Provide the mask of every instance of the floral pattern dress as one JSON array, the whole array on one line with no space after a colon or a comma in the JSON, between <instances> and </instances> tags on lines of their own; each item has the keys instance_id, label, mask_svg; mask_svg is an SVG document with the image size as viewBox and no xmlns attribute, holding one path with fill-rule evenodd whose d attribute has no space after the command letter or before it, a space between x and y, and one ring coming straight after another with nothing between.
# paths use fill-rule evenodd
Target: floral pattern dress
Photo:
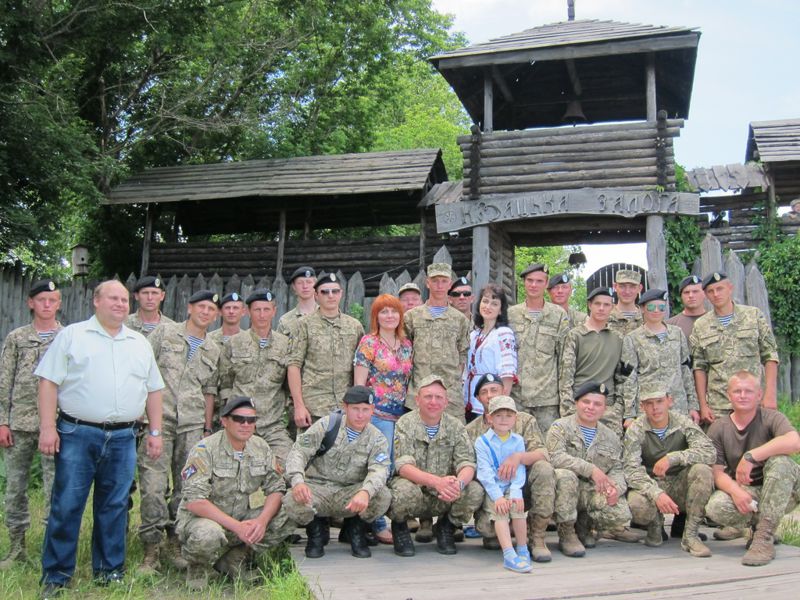
<instances>
[{"instance_id":1,"label":"floral pattern dress","mask_svg":"<svg viewBox=\"0 0 800 600\"><path fill-rule=\"evenodd\" d=\"M375 416L385 420L396 421L404 414L405 400L412 367L412 342L405 337L395 351L379 335L368 334L363 336L355 352L354 365L368 368L368 374L366 385L373 390L376 398L375 407Z\"/></svg>"}]
</instances>

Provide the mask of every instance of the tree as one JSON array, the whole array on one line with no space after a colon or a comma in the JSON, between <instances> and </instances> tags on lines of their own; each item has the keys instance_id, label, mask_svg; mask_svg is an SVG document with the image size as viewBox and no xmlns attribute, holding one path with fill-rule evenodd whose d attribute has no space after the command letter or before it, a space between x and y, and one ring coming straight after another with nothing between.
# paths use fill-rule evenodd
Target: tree
<instances>
[{"instance_id":1,"label":"tree","mask_svg":"<svg viewBox=\"0 0 800 600\"><path fill-rule=\"evenodd\" d=\"M585 281L578 274L576 267L569 264L569 254L581 251L579 246L547 246L545 247L517 247L515 251L515 260L517 280L517 297L521 302L525 297L524 285L519 275L527 266L533 263L542 263L548 266L550 276L564 272L569 274L573 280L573 293L570 299L570 305L580 310L586 311L586 296Z\"/></svg>"}]
</instances>

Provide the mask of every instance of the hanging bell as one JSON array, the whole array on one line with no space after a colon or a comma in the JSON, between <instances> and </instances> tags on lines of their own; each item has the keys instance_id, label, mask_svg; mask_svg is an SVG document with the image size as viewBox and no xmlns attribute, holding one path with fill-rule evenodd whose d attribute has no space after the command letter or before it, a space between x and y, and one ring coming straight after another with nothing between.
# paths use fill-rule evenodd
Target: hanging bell
<instances>
[{"instance_id":1,"label":"hanging bell","mask_svg":"<svg viewBox=\"0 0 800 600\"><path fill-rule=\"evenodd\" d=\"M562 118L562 122L572 124L573 126L579 123L584 123L588 120L583 112L580 100L575 99L569 101L565 112Z\"/></svg>"}]
</instances>

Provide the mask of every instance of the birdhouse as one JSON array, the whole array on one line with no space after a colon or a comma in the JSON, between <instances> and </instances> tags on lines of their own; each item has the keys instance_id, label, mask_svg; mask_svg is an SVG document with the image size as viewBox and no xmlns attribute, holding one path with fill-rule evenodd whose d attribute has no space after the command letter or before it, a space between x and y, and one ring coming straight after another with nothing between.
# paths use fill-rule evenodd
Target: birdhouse
<instances>
[{"instance_id":1,"label":"birdhouse","mask_svg":"<svg viewBox=\"0 0 800 600\"><path fill-rule=\"evenodd\" d=\"M89 251L87 247L81 244L75 244L71 250L71 260L73 277L80 277L88 275L88 271L89 267L88 263L89 259Z\"/></svg>"}]
</instances>

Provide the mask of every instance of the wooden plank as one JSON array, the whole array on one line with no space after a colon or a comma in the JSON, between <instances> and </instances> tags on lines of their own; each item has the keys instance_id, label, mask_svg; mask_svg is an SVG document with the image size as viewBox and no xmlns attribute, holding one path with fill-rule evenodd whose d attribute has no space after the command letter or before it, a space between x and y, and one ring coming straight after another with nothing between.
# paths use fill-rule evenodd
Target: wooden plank
<instances>
[{"instance_id":1,"label":"wooden plank","mask_svg":"<svg viewBox=\"0 0 800 600\"><path fill-rule=\"evenodd\" d=\"M564 138L566 143L566 138L582 138L591 134L609 134L614 136L623 137L627 135L635 135L635 131L647 135L655 136L655 128L652 122L640 121L642 122L618 123L608 125L598 124L584 125L577 127L568 126L558 127L539 128L510 131L495 131L488 136L492 141L513 140L531 140L554 138ZM667 119L667 128L677 134L685 124L683 119ZM469 143L470 135L462 135L457 137L457 144L462 145Z\"/></svg>"},{"instance_id":2,"label":"wooden plank","mask_svg":"<svg viewBox=\"0 0 800 600\"><path fill-rule=\"evenodd\" d=\"M745 304L745 270L744 266L736 253L732 252L727 252L724 259L723 269L733 284L733 299L736 303Z\"/></svg>"},{"instance_id":3,"label":"wooden plank","mask_svg":"<svg viewBox=\"0 0 800 600\"><path fill-rule=\"evenodd\" d=\"M666 242L664 234L664 218L660 215L648 215L646 219L646 237L647 245L646 252L648 268L648 287L668 290L668 285L666 267Z\"/></svg>"},{"instance_id":4,"label":"wooden plank","mask_svg":"<svg viewBox=\"0 0 800 600\"><path fill-rule=\"evenodd\" d=\"M477 225L472 230L473 237L472 242L473 246L471 272L472 272L472 283L473 289L480 290L490 281L491 264L489 252L490 244L490 233L488 225Z\"/></svg>"},{"instance_id":5,"label":"wooden plank","mask_svg":"<svg viewBox=\"0 0 800 600\"><path fill-rule=\"evenodd\" d=\"M647 121L652 122L656 121L657 111L656 84L655 54L651 52L647 54L645 71L646 87L646 109Z\"/></svg>"}]
</instances>

